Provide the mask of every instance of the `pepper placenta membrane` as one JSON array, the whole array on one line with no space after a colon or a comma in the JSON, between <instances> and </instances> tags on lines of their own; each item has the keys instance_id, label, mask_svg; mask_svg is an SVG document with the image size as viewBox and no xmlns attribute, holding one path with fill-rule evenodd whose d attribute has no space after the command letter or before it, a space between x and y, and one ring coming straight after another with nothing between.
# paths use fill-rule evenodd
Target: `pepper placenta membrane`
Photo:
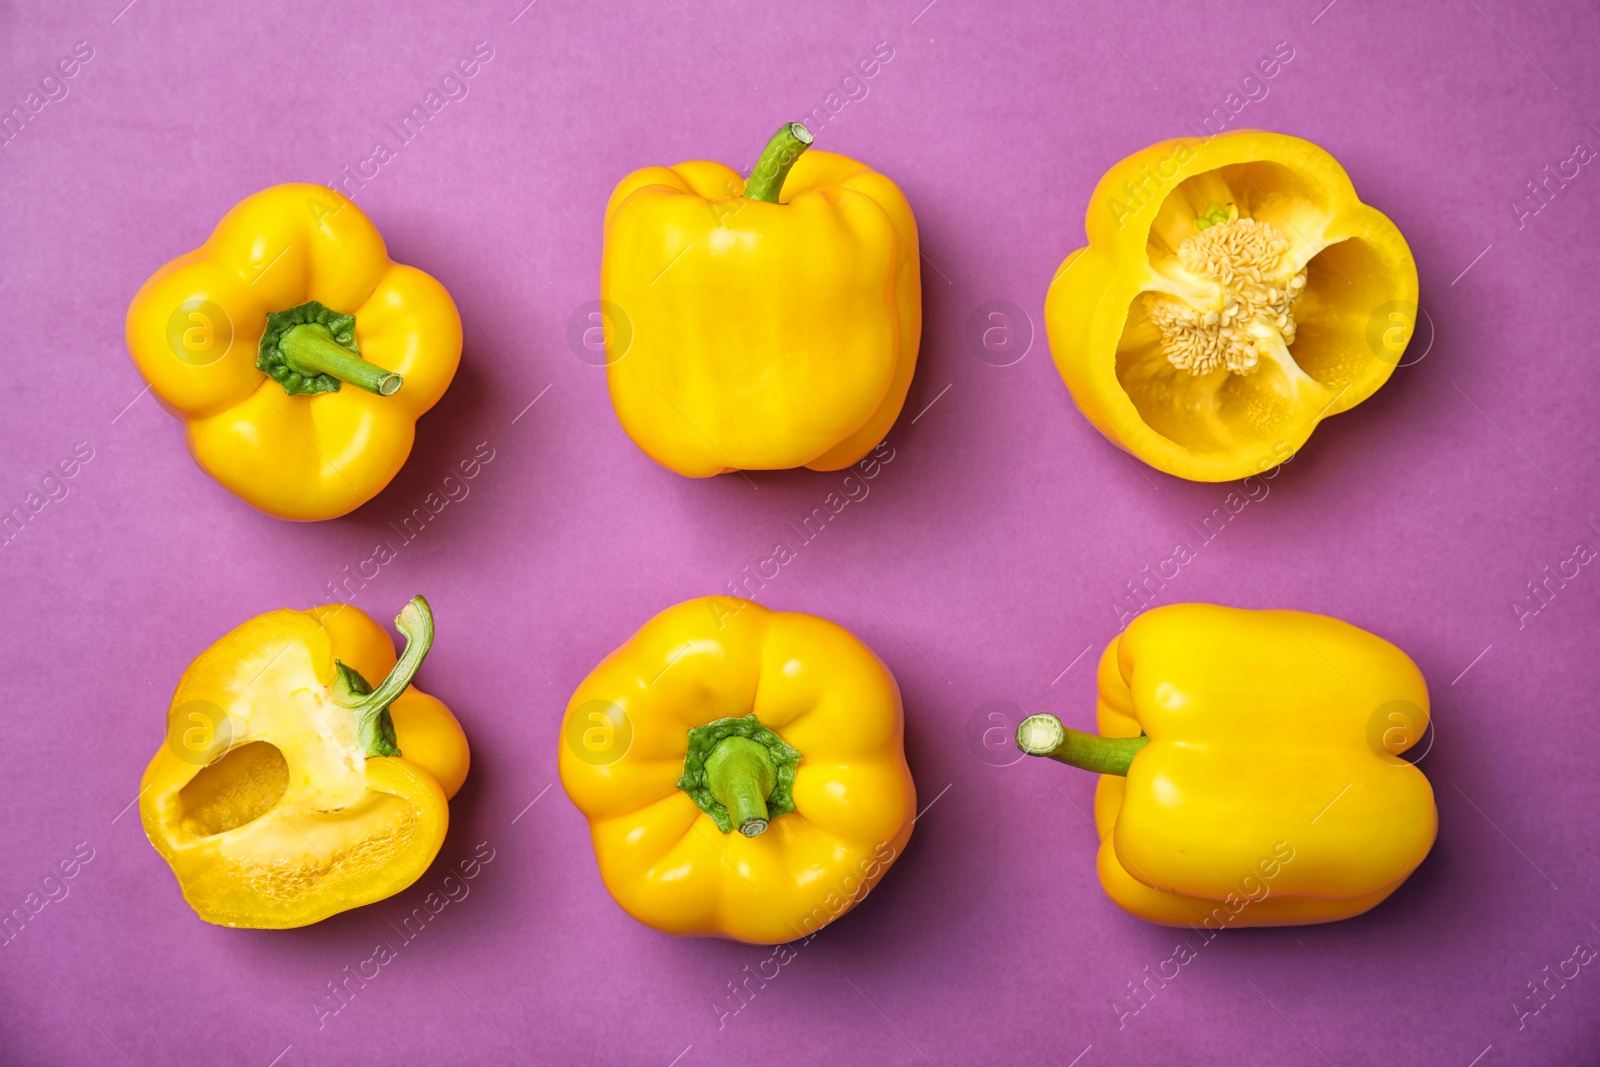
<instances>
[{"instance_id":1,"label":"pepper placenta membrane","mask_svg":"<svg viewBox=\"0 0 1600 1067\"><path fill-rule=\"evenodd\" d=\"M239 626L194 660L182 677L169 707L167 742L145 770L139 802L145 833L171 867L190 906L205 921L233 927L282 928L303 926L404 890L426 870L444 841L449 801L466 778L470 751L459 723L441 702L409 685L434 639L432 616L425 599L416 596L395 621L409 643L398 660L388 634L358 608L335 604L305 612L284 610L261 615Z\"/></svg>"},{"instance_id":2,"label":"pepper placenta membrane","mask_svg":"<svg viewBox=\"0 0 1600 1067\"><path fill-rule=\"evenodd\" d=\"M774 944L808 936L859 903L902 851L912 831L916 793L903 753L903 712L897 683L884 664L861 642L836 624L806 614L774 612L747 600L710 596L682 603L659 614L598 666L573 693L563 725L558 767L567 794L588 819L602 880L619 904L637 920L670 933Z\"/></svg>"},{"instance_id":3,"label":"pepper placenta membrane","mask_svg":"<svg viewBox=\"0 0 1600 1067\"><path fill-rule=\"evenodd\" d=\"M922 321L917 227L906 199L890 179L849 158L808 148L812 136L798 123L781 127L753 168L750 183L724 164L701 161L640 169L620 181L607 204L601 285L611 400L624 430L648 455L681 474L701 478L736 469L845 469L885 438L903 406L917 357Z\"/></svg>"},{"instance_id":4,"label":"pepper placenta membrane","mask_svg":"<svg viewBox=\"0 0 1600 1067\"><path fill-rule=\"evenodd\" d=\"M323 185L289 184L269 188L240 202L223 218L204 245L166 264L143 284L127 311L126 340L135 363L161 404L184 421L189 451L208 474L251 505L283 519L314 520L342 516L372 498L388 484L411 453L417 419L438 401L456 373L463 339L455 303L438 282L420 270L391 261L379 232L351 201Z\"/></svg>"},{"instance_id":5,"label":"pepper placenta membrane","mask_svg":"<svg viewBox=\"0 0 1600 1067\"><path fill-rule=\"evenodd\" d=\"M1053 357L1078 407L1113 443L1160 470L1191 480L1220 481L1244 477L1278 465L1299 449L1322 419L1349 409L1369 397L1389 378L1410 340L1418 311L1417 267L1404 238L1388 217L1358 199L1348 176L1333 157L1311 142L1279 134L1237 130L1206 139L1182 139L1155 144L1113 166L1095 187L1085 223L1090 244L1066 257L1051 284L1044 309Z\"/></svg>"},{"instance_id":6,"label":"pepper placenta membrane","mask_svg":"<svg viewBox=\"0 0 1600 1067\"><path fill-rule=\"evenodd\" d=\"M1140 614L1106 649L1099 663L1098 735L1069 730L1052 714L1031 715L1017 727L1019 749L1102 774L1095 797L1100 882L1115 903L1140 919L1167 925L1252 926L1308 924L1348 918L1372 908L1394 891L1422 862L1436 837L1437 817L1431 785L1418 767L1398 757L1423 737L1429 724L1427 685L1415 664L1395 645L1339 620L1303 612L1253 611L1201 604L1179 604Z\"/></svg>"}]
</instances>

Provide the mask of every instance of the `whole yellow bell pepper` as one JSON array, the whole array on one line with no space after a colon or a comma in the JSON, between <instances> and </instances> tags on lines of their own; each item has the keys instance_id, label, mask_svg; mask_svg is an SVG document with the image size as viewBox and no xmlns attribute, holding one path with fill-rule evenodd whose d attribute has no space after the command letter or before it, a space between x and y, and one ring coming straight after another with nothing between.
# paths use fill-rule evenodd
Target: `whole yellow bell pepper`
<instances>
[{"instance_id":1,"label":"whole yellow bell pepper","mask_svg":"<svg viewBox=\"0 0 1600 1067\"><path fill-rule=\"evenodd\" d=\"M903 755L903 715L898 686L887 668L864 644L834 623L807 614L775 612L735 597L707 597L681 603L659 614L594 669L570 698L558 764L566 793L588 820L602 880L622 908L644 924L678 935L718 937L774 945L813 934L862 900L902 851L913 829L916 791Z\"/></svg>"},{"instance_id":2,"label":"whole yellow bell pepper","mask_svg":"<svg viewBox=\"0 0 1600 1067\"><path fill-rule=\"evenodd\" d=\"M754 167L749 184L727 165L705 161L641 168L620 181L607 205L601 283L610 394L623 429L654 460L685 476L704 477L738 469L809 468L828 471L849 467L885 438L903 406L915 365L922 330L917 226L904 196L890 179L843 155L806 150L813 138L799 123L781 127Z\"/></svg>"},{"instance_id":3,"label":"whole yellow bell pepper","mask_svg":"<svg viewBox=\"0 0 1600 1067\"><path fill-rule=\"evenodd\" d=\"M1417 767L1399 758L1428 729L1427 685L1415 664L1397 646L1337 619L1302 612L1252 611L1202 604L1179 604L1146 611L1107 646L1099 664L1098 736L1067 729L1054 715L1032 715L1017 726L1019 749L1101 773L1095 803L1101 885L1116 904L1142 920L1167 925L1199 924L1209 928L1311 924L1347 918L1371 909L1395 890L1424 860L1436 836L1437 817L1431 784Z\"/></svg>"},{"instance_id":4,"label":"whole yellow bell pepper","mask_svg":"<svg viewBox=\"0 0 1600 1067\"><path fill-rule=\"evenodd\" d=\"M347 605L270 612L240 625L195 659L181 679L168 714L167 741L145 770L139 800L145 834L171 867L188 902L203 920L228 927L297 928L401 892L425 872L442 844L448 823L448 802L466 778L470 753L460 725L443 703L409 685L433 641L432 613L421 596L414 598L395 621L409 642L397 661L389 635L362 611Z\"/></svg>"},{"instance_id":5,"label":"whole yellow bell pepper","mask_svg":"<svg viewBox=\"0 0 1600 1067\"><path fill-rule=\"evenodd\" d=\"M1358 199L1348 176L1333 157L1309 141L1274 133L1235 131L1204 139L1176 139L1148 147L1115 165L1097 184L1085 219L1089 245L1066 257L1050 286L1044 311L1054 360L1080 410L1114 444L1158 469L1190 480L1219 481L1241 478L1280 464L1300 448L1321 420L1359 404L1386 382L1413 334L1418 308L1418 271L1406 241L1390 219Z\"/></svg>"},{"instance_id":6,"label":"whole yellow bell pepper","mask_svg":"<svg viewBox=\"0 0 1600 1067\"><path fill-rule=\"evenodd\" d=\"M381 235L355 205L333 189L312 184L284 184L253 194L228 212L203 246L169 262L144 283L127 310L126 341L135 363L161 404L184 422L189 450L202 469L252 506L284 519L315 520L341 516L368 501L391 481L411 452L417 419L438 401L456 373L462 345L461 319L447 291L427 273L389 260Z\"/></svg>"}]
</instances>

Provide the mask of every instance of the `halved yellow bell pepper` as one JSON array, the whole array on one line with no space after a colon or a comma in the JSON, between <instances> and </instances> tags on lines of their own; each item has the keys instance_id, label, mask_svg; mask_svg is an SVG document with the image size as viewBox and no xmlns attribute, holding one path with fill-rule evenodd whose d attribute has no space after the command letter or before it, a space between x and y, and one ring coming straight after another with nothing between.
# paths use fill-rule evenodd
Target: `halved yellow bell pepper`
<instances>
[{"instance_id":1,"label":"halved yellow bell pepper","mask_svg":"<svg viewBox=\"0 0 1600 1067\"><path fill-rule=\"evenodd\" d=\"M1146 611L1108 645L1099 663L1098 736L1067 729L1054 715L1031 715L1017 727L1020 750L1101 773L1095 801L1099 878L1108 896L1123 909L1148 922L1209 928L1311 924L1347 918L1371 909L1395 890L1424 860L1436 837L1437 817L1432 788L1420 769L1398 756L1422 738L1428 727L1427 685L1415 664L1395 645L1337 619L1302 612L1252 611L1202 604L1178 604Z\"/></svg>"},{"instance_id":2,"label":"halved yellow bell pepper","mask_svg":"<svg viewBox=\"0 0 1600 1067\"><path fill-rule=\"evenodd\" d=\"M416 596L396 620L409 643L398 661L387 633L362 611L347 605L271 612L245 622L195 659L183 676L170 704L166 743L145 770L139 800L145 834L171 867L189 904L204 921L232 927L283 928L303 926L402 891L425 871L442 845L448 823L448 802L466 778L470 753L460 725L443 703L409 685L433 640L433 623L426 601ZM382 679L374 690L365 679Z\"/></svg>"},{"instance_id":3,"label":"halved yellow bell pepper","mask_svg":"<svg viewBox=\"0 0 1600 1067\"><path fill-rule=\"evenodd\" d=\"M251 505L280 518L312 521L341 516L371 499L391 481L411 452L417 418L438 402L457 370L462 344L461 320L448 292L429 274L389 260L382 237L355 205L332 188L285 183L252 195L228 212L203 246L166 264L142 285L127 311L126 341L134 362L161 404L184 422L189 450L203 470Z\"/></svg>"},{"instance_id":4,"label":"halved yellow bell pepper","mask_svg":"<svg viewBox=\"0 0 1600 1067\"><path fill-rule=\"evenodd\" d=\"M621 180L607 204L601 282L610 394L623 429L653 459L685 476L704 477L737 469L844 469L882 441L900 413L914 370L922 328L917 226L904 196L890 179L843 155L805 150L813 138L802 125L791 122L778 131L752 171L751 183L720 162L694 162L638 170Z\"/></svg>"},{"instance_id":5,"label":"halved yellow bell pepper","mask_svg":"<svg viewBox=\"0 0 1600 1067\"><path fill-rule=\"evenodd\" d=\"M1044 310L1053 357L1079 409L1114 444L1162 471L1190 480L1221 481L1246 477L1282 463L1300 448L1322 419L1347 410L1369 397L1390 377L1415 328L1418 293L1416 265L1404 237L1387 217L1359 200L1347 175L1332 156L1309 141L1269 132L1235 131L1204 139L1180 139L1155 144L1114 165L1096 186L1085 220L1089 245L1067 256L1051 283Z\"/></svg>"},{"instance_id":6,"label":"halved yellow bell pepper","mask_svg":"<svg viewBox=\"0 0 1600 1067\"><path fill-rule=\"evenodd\" d=\"M623 909L643 923L674 934L776 944L809 936L859 903L904 849L915 817L915 789L903 753L903 717L899 688L886 666L860 641L834 623L809 615L773 611L729 596L686 601L659 614L593 670L571 697L563 724L558 768L567 794L588 820L602 880Z\"/></svg>"}]
</instances>

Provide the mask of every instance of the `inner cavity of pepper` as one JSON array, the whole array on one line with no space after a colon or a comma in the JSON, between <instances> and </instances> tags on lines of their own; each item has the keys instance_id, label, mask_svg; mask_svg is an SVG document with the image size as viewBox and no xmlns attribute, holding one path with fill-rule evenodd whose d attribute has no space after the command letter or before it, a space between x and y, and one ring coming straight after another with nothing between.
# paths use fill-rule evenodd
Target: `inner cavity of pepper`
<instances>
[{"instance_id":1,"label":"inner cavity of pepper","mask_svg":"<svg viewBox=\"0 0 1600 1067\"><path fill-rule=\"evenodd\" d=\"M1288 256L1290 242L1266 220L1239 216L1232 205L1213 205L1196 219L1197 232L1181 241L1176 251L1177 264L1196 295L1183 297L1164 292L1148 292L1143 295L1147 316L1160 332L1162 353L1174 367L1199 376L1223 368L1244 376L1256 371L1264 354L1280 349L1286 354L1295 337L1294 305L1306 289L1306 269L1296 269Z\"/></svg>"},{"instance_id":2,"label":"inner cavity of pepper","mask_svg":"<svg viewBox=\"0 0 1600 1067\"><path fill-rule=\"evenodd\" d=\"M179 813L185 832L196 838L219 834L253 821L274 808L283 797L289 783L289 769L283 754L276 746L264 741L253 741L232 749L219 759L199 771L179 792Z\"/></svg>"}]
</instances>

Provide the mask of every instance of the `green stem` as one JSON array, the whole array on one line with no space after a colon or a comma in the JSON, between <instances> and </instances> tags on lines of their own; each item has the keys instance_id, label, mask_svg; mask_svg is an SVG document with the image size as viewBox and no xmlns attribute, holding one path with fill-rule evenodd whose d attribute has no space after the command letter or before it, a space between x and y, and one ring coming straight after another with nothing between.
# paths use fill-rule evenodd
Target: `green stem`
<instances>
[{"instance_id":1,"label":"green stem","mask_svg":"<svg viewBox=\"0 0 1600 1067\"><path fill-rule=\"evenodd\" d=\"M714 797L725 806L733 822L745 837L755 837L767 830L769 824L767 799L777 782L776 767L765 746L745 737L733 736L720 741L705 760L706 783Z\"/></svg>"},{"instance_id":2,"label":"green stem","mask_svg":"<svg viewBox=\"0 0 1600 1067\"><path fill-rule=\"evenodd\" d=\"M1018 748L1027 755L1045 757L1095 773L1125 776L1134 758L1151 741L1148 736L1113 738L1073 730L1064 726L1054 715L1037 713L1026 718L1017 727L1016 739Z\"/></svg>"},{"instance_id":3,"label":"green stem","mask_svg":"<svg viewBox=\"0 0 1600 1067\"><path fill-rule=\"evenodd\" d=\"M676 783L725 835L737 829L751 838L765 831L771 820L796 811L792 791L796 770L803 755L752 715L723 718L689 729L683 773Z\"/></svg>"},{"instance_id":4,"label":"green stem","mask_svg":"<svg viewBox=\"0 0 1600 1067\"><path fill-rule=\"evenodd\" d=\"M813 143L814 137L801 123L791 122L781 127L769 141L754 167L744 193L745 198L771 203L778 203L783 184L791 167L801 154Z\"/></svg>"},{"instance_id":5,"label":"green stem","mask_svg":"<svg viewBox=\"0 0 1600 1067\"><path fill-rule=\"evenodd\" d=\"M396 619L396 626L407 639L406 645L394 666L376 688L372 688L358 672L336 660L338 675L333 688L333 698L336 703L353 711L357 715L358 738L364 753L369 756L402 754L396 745L388 708L412 682L434 640L433 616L426 600L418 594L409 602Z\"/></svg>"},{"instance_id":6,"label":"green stem","mask_svg":"<svg viewBox=\"0 0 1600 1067\"><path fill-rule=\"evenodd\" d=\"M286 330L277 343L285 362L291 369L307 378L320 374L326 374L371 392L387 397L401 389L402 377L375 365L336 342L326 327L316 323L303 323Z\"/></svg>"}]
</instances>

